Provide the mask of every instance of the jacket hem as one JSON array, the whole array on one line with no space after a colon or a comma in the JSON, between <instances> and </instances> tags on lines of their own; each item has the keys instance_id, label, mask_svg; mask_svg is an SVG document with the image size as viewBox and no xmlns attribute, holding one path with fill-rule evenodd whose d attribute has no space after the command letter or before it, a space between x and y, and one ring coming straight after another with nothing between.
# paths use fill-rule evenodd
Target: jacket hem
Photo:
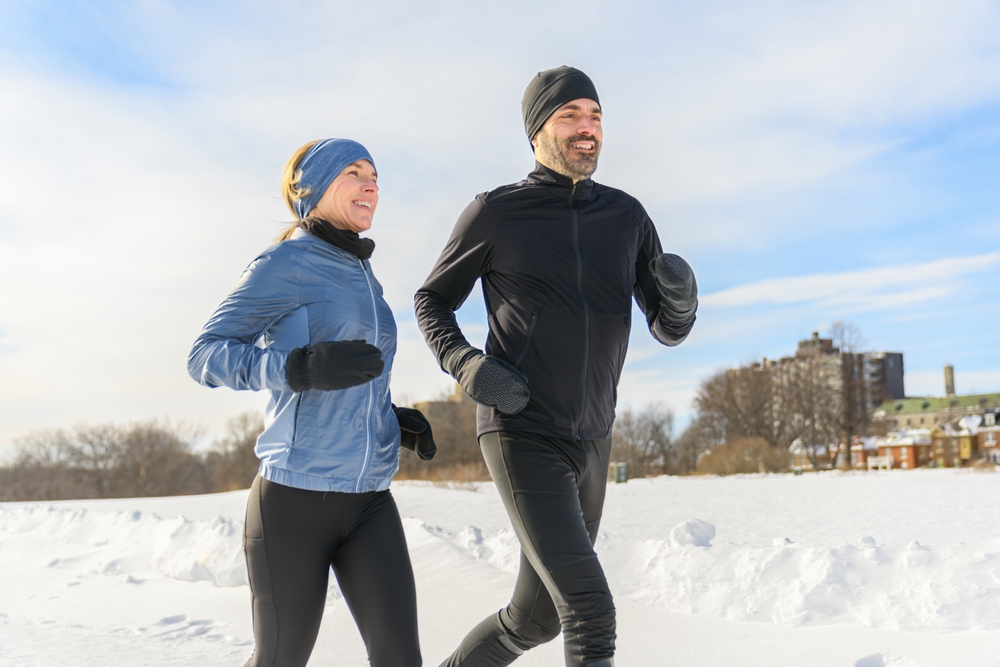
<instances>
[{"instance_id":1,"label":"jacket hem","mask_svg":"<svg viewBox=\"0 0 1000 667\"><path fill-rule=\"evenodd\" d=\"M357 487L357 478L347 478L341 479L316 476L267 465L261 462L259 473L261 477L271 482L298 489L317 491L330 491L350 493L358 493L387 490L391 482L391 478L374 478L365 479L362 485Z\"/></svg>"},{"instance_id":2,"label":"jacket hem","mask_svg":"<svg viewBox=\"0 0 1000 667\"><path fill-rule=\"evenodd\" d=\"M529 422L513 422L509 420L500 421L490 420L483 420L477 424L477 437L492 432L530 433L568 440L603 440L612 438L612 431L610 427L605 430L587 429L581 430L579 439L574 434L572 428L560 428Z\"/></svg>"}]
</instances>

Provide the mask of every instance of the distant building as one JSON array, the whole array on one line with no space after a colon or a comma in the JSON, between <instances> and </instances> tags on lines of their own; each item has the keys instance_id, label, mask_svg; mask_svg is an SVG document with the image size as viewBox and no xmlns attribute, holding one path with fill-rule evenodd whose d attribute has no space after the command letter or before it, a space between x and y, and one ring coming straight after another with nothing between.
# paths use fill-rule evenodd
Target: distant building
<instances>
[{"instance_id":1,"label":"distant building","mask_svg":"<svg viewBox=\"0 0 1000 667\"><path fill-rule=\"evenodd\" d=\"M983 423L978 432L979 446L980 451L984 459L995 464L1000 464L1000 432L1000 410L985 413Z\"/></svg>"},{"instance_id":2,"label":"distant building","mask_svg":"<svg viewBox=\"0 0 1000 667\"><path fill-rule=\"evenodd\" d=\"M864 467L870 458L874 457L879 455L878 439L874 437L853 436L850 449L852 462L852 467Z\"/></svg>"},{"instance_id":3,"label":"distant building","mask_svg":"<svg viewBox=\"0 0 1000 667\"><path fill-rule=\"evenodd\" d=\"M948 364L944 369L945 397L914 397L906 398L896 397L888 399L876 408L872 416L871 423L873 433L886 434L892 430L915 428L930 428L951 422L961 417L972 415L982 415L1000 410L1000 393L993 393L962 395L955 395L955 377L954 368Z\"/></svg>"},{"instance_id":4,"label":"distant building","mask_svg":"<svg viewBox=\"0 0 1000 667\"><path fill-rule=\"evenodd\" d=\"M872 418L873 430L884 432L905 428L932 428L936 425L950 422L960 417L970 415L980 415L1000 409L1000 393L943 397L921 397L892 400L882 404L874 413Z\"/></svg>"},{"instance_id":5,"label":"distant building","mask_svg":"<svg viewBox=\"0 0 1000 667\"><path fill-rule=\"evenodd\" d=\"M949 422L935 426L931 431L932 447L932 462L935 467L962 467L979 456L979 429L983 422L983 416L979 414L971 414L955 418Z\"/></svg>"},{"instance_id":6,"label":"distant building","mask_svg":"<svg viewBox=\"0 0 1000 667\"><path fill-rule=\"evenodd\" d=\"M905 398L903 357L903 353L889 352L871 352L862 354L870 408L875 409L887 401Z\"/></svg>"},{"instance_id":7,"label":"distant building","mask_svg":"<svg viewBox=\"0 0 1000 667\"><path fill-rule=\"evenodd\" d=\"M891 468L902 469L910 469L928 466L932 445L932 438L931 431L927 429L904 429L876 440L878 455L889 459Z\"/></svg>"},{"instance_id":8,"label":"distant building","mask_svg":"<svg viewBox=\"0 0 1000 667\"><path fill-rule=\"evenodd\" d=\"M825 470L832 468L831 460L828 448L822 445L814 446L810 455L810 450L801 439L795 439L789 448L790 464L792 470L799 471L813 471L817 469ZM816 460L816 464L813 463L813 456Z\"/></svg>"},{"instance_id":9,"label":"distant building","mask_svg":"<svg viewBox=\"0 0 1000 667\"><path fill-rule=\"evenodd\" d=\"M870 410L878 407L888 400L901 399L905 396L903 354L896 352L875 352L855 353L843 352L833 344L833 340L820 337L818 332L813 332L812 338L799 341L795 358L801 360L823 357L836 359L837 364L849 375L853 375L862 381L858 394Z\"/></svg>"}]
</instances>

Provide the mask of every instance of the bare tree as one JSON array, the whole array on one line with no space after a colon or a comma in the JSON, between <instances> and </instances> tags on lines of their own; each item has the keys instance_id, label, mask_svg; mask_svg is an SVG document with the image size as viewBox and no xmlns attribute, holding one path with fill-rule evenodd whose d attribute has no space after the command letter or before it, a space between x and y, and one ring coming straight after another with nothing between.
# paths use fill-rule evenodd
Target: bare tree
<instances>
[{"instance_id":1,"label":"bare tree","mask_svg":"<svg viewBox=\"0 0 1000 667\"><path fill-rule=\"evenodd\" d=\"M802 442L815 468L819 468L819 457L821 452L829 448L837 439L839 432L836 425L837 390L840 385L840 368L836 357L814 357L805 359L800 359L785 365L788 373L792 376L789 394L790 400L788 407L793 427L791 434Z\"/></svg>"},{"instance_id":2,"label":"bare tree","mask_svg":"<svg viewBox=\"0 0 1000 667\"><path fill-rule=\"evenodd\" d=\"M759 438L784 454L795 440L802 439L814 463L820 450L829 446L839 435L836 418L837 393L842 385L838 357L820 357L786 359L776 362L752 362L743 366L718 372L700 384L694 402L696 417L682 439L687 451L701 453L736 441ZM691 466L693 462L689 458L686 465Z\"/></svg>"},{"instance_id":3,"label":"bare tree","mask_svg":"<svg viewBox=\"0 0 1000 667\"><path fill-rule=\"evenodd\" d=\"M781 365L754 362L746 366L720 371L700 384L694 402L703 434L712 436L712 441L707 443L709 447L742 438L759 437L777 447L787 449L805 427L803 420L797 417L795 410L798 401L799 375L795 369Z\"/></svg>"},{"instance_id":4,"label":"bare tree","mask_svg":"<svg viewBox=\"0 0 1000 667\"><path fill-rule=\"evenodd\" d=\"M627 407L615 420L611 457L613 461L627 463L630 477L644 477L668 473L672 465L673 451L673 413L662 405L654 403L637 412Z\"/></svg>"},{"instance_id":5,"label":"bare tree","mask_svg":"<svg viewBox=\"0 0 1000 667\"><path fill-rule=\"evenodd\" d=\"M64 457L65 447L70 437L66 431L48 430L31 433L15 442L15 453L10 463L0 469L0 500L7 501L40 500L52 500L81 497L91 497L88 489L80 488L79 480Z\"/></svg>"},{"instance_id":6,"label":"bare tree","mask_svg":"<svg viewBox=\"0 0 1000 667\"><path fill-rule=\"evenodd\" d=\"M12 464L3 470L0 479L4 481L4 498L11 500L24 500L172 495L210 491L201 458L191 452L192 433L182 428L155 422L141 422L123 426L111 425L81 426L71 430L50 430L35 432L16 442L17 454Z\"/></svg>"},{"instance_id":7,"label":"bare tree","mask_svg":"<svg viewBox=\"0 0 1000 667\"><path fill-rule=\"evenodd\" d=\"M681 434L675 441L670 474L687 474L695 471L702 455L714 445L724 443L724 436L718 431L717 426L709 417L702 415L696 415Z\"/></svg>"},{"instance_id":8,"label":"bare tree","mask_svg":"<svg viewBox=\"0 0 1000 667\"><path fill-rule=\"evenodd\" d=\"M110 495L126 497L141 497L194 494L208 491L210 487L202 460L192 452L192 442L196 439L197 433L183 426L149 421L130 424L119 429L118 442L118 457L113 466L113 488Z\"/></svg>"},{"instance_id":9,"label":"bare tree","mask_svg":"<svg viewBox=\"0 0 1000 667\"><path fill-rule=\"evenodd\" d=\"M75 428L72 436L55 435L62 447L61 457L66 461L75 476L81 478L82 485L91 489L92 497L104 498L117 496L115 488L116 467L123 457L122 428L110 424L97 426L80 426Z\"/></svg>"},{"instance_id":10,"label":"bare tree","mask_svg":"<svg viewBox=\"0 0 1000 667\"><path fill-rule=\"evenodd\" d=\"M865 365L864 354L860 351L869 344L858 326L850 322L839 320L830 325L829 334L840 351L841 367L841 376L839 385L836 389L837 399L835 403L837 410L831 416L839 431L840 443L843 449L842 465L847 468L852 467L850 452L850 446L853 436L865 434L870 422L868 388L865 378Z\"/></svg>"},{"instance_id":11,"label":"bare tree","mask_svg":"<svg viewBox=\"0 0 1000 667\"><path fill-rule=\"evenodd\" d=\"M213 444L212 450L206 456L206 465L213 489L223 491L250 488L259 468L259 461L255 453L256 440L264 430L263 416L257 411L247 411L229 420L226 425L226 433L224 437Z\"/></svg>"},{"instance_id":12,"label":"bare tree","mask_svg":"<svg viewBox=\"0 0 1000 667\"><path fill-rule=\"evenodd\" d=\"M828 333L833 342L834 347L839 348L840 352L853 353L859 352L864 348L868 346L868 342L857 325L851 322L842 320L837 320L830 325Z\"/></svg>"}]
</instances>

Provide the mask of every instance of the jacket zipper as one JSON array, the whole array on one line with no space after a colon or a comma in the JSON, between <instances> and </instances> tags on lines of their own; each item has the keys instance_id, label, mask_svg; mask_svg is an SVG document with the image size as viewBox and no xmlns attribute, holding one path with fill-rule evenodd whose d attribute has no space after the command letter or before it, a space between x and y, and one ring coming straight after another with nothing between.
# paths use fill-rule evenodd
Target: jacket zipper
<instances>
[{"instance_id":1,"label":"jacket zipper","mask_svg":"<svg viewBox=\"0 0 1000 667\"><path fill-rule=\"evenodd\" d=\"M579 223L577 210L572 207L576 184L574 184L570 194L569 203L571 209L573 225L573 240L577 263L577 287L584 309L584 345L582 369L582 386L579 413L574 428L574 438L579 441L581 437L580 429L585 411L587 399L587 384L589 369L590 324L590 308L585 296L583 286L583 265L579 237Z\"/></svg>"},{"instance_id":2,"label":"jacket zipper","mask_svg":"<svg viewBox=\"0 0 1000 667\"><path fill-rule=\"evenodd\" d=\"M356 485L355 492L361 493L361 485L370 463L371 447L371 439L372 427L371 420L374 397L374 386L376 379L373 379L368 385L368 404L366 420L366 446L364 462ZM369 288L373 310L374 326L375 333L374 338L375 345L377 346L379 338L379 322L378 318L377 305L375 300L374 291L368 272L365 267L363 260L358 259Z\"/></svg>"}]
</instances>

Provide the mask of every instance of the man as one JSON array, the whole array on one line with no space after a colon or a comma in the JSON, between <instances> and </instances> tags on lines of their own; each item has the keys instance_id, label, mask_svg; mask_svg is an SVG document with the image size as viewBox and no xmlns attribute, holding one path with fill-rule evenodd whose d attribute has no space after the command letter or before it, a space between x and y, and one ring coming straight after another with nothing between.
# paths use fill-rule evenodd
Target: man
<instances>
[{"instance_id":1,"label":"man","mask_svg":"<svg viewBox=\"0 0 1000 667\"><path fill-rule=\"evenodd\" d=\"M604 501L617 387L629 339L632 296L638 302L653 336L668 347L685 340L695 320L697 289L692 270L681 257L662 254L656 230L640 204L626 193L592 182L602 143L602 112L595 86L583 72L568 66L540 72L526 89L521 105L525 128L535 154L536 166L526 180L478 195L464 211L431 274L414 297L418 324L439 362L478 404L477 427L484 458L522 546L520 568L511 603L476 626L444 663L446 667L506 666L527 650L563 633L567 666L612 667L615 647L615 611L608 585L594 548ZM480 278L490 323L485 353L470 346L459 328L454 314L469 294Z\"/></svg>"}]
</instances>

